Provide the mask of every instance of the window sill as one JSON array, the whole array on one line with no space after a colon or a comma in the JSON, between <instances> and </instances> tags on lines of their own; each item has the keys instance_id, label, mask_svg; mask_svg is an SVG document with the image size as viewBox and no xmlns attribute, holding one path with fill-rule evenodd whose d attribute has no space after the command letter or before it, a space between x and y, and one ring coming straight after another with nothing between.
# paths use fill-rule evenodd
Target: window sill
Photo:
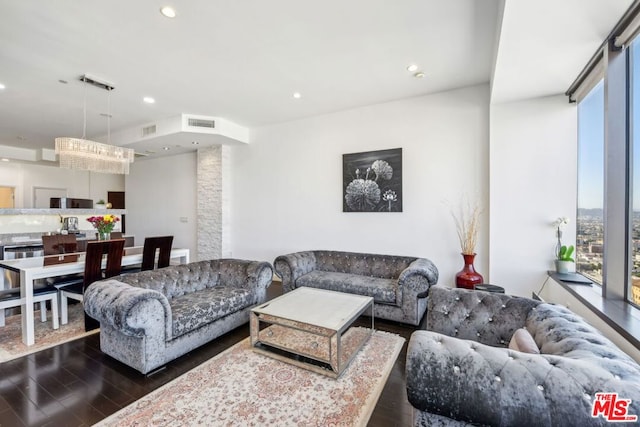
<instances>
[{"instance_id":1,"label":"window sill","mask_svg":"<svg viewBox=\"0 0 640 427\"><path fill-rule=\"evenodd\" d=\"M591 311L617 332L636 348L640 350L640 311L636 308L624 301L603 298L600 286L595 284L589 286L579 285L561 281L554 272L549 272L550 278L580 301L585 307Z\"/></svg>"}]
</instances>

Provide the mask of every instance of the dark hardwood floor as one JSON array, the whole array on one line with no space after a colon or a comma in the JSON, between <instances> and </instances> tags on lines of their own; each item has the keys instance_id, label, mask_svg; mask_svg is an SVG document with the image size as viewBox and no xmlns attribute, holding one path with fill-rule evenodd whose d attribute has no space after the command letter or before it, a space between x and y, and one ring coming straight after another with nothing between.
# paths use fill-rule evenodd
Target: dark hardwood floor
<instances>
[{"instance_id":1,"label":"dark hardwood floor","mask_svg":"<svg viewBox=\"0 0 640 427\"><path fill-rule=\"evenodd\" d=\"M249 333L248 324L224 335L168 364L165 369L147 377L100 352L98 334L64 344L8 362L0 364L0 427L27 426L90 426L223 351L247 337ZM412 408L406 396L405 364L407 343L412 332L416 329L407 325L375 319L376 329L399 334L407 340L395 364L370 420L369 426L411 426ZM273 298L282 294L280 282L275 282L268 288L268 297Z\"/></svg>"}]
</instances>

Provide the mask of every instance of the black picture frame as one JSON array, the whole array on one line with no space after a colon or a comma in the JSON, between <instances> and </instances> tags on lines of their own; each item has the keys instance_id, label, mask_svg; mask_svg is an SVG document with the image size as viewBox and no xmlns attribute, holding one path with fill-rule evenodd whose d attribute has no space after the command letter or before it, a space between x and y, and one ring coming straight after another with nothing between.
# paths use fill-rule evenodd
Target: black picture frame
<instances>
[{"instance_id":1,"label":"black picture frame","mask_svg":"<svg viewBox=\"0 0 640 427\"><path fill-rule=\"evenodd\" d=\"M402 203L403 199L402 188L402 148L390 149L347 154L343 154L343 212L403 212Z\"/></svg>"}]
</instances>

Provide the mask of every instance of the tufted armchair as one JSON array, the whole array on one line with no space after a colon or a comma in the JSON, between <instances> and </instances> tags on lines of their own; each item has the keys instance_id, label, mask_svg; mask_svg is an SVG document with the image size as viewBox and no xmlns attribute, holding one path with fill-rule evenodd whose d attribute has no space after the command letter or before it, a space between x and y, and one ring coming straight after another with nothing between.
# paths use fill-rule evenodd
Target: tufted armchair
<instances>
[{"instance_id":1,"label":"tufted armchair","mask_svg":"<svg viewBox=\"0 0 640 427\"><path fill-rule=\"evenodd\" d=\"M347 252L315 250L294 253L277 257L274 262L275 271L281 277L284 291L287 292L299 287L305 286L373 297L375 317L411 324L418 325L426 309L426 298L429 288L438 281L438 269L429 259L411 257Z\"/></svg>"},{"instance_id":2,"label":"tufted armchair","mask_svg":"<svg viewBox=\"0 0 640 427\"><path fill-rule=\"evenodd\" d=\"M100 345L103 352L143 373L147 373L207 342L249 321L249 312L252 307L265 301L267 288L273 277L272 268L269 263L234 259L217 259L197 262L119 276L92 284L85 293L84 302L86 312L100 322Z\"/></svg>"},{"instance_id":3,"label":"tufted armchair","mask_svg":"<svg viewBox=\"0 0 640 427\"><path fill-rule=\"evenodd\" d=\"M408 399L415 408L414 421L415 426L483 425L500 426L585 426L610 424L602 417L591 417L595 394L599 392L617 392L620 398L631 399L628 413L640 416L640 366L596 330L566 308L529 299L485 292L434 286L430 291L428 304L426 330L414 332L408 346L406 371ZM530 332L540 350L540 354L524 353L507 348L513 333L523 326Z\"/></svg>"}]
</instances>

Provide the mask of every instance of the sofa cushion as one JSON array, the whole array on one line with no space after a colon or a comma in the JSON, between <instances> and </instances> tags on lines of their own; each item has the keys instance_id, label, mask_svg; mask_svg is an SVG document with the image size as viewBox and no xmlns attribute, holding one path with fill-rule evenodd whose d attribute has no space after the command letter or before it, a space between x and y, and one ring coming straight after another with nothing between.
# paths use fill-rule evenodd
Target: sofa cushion
<instances>
[{"instance_id":1,"label":"sofa cushion","mask_svg":"<svg viewBox=\"0 0 640 427\"><path fill-rule=\"evenodd\" d=\"M172 327L173 339L201 327L227 315L238 311L255 303L255 294L248 289L219 285L212 288L207 288L178 297L174 297L170 302L173 323Z\"/></svg>"},{"instance_id":2,"label":"sofa cushion","mask_svg":"<svg viewBox=\"0 0 640 427\"><path fill-rule=\"evenodd\" d=\"M414 257L408 257L388 255L381 255L361 253L330 251L314 251L315 259L315 269L330 272L335 272L389 279L397 279L404 269L409 267L412 262L417 259Z\"/></svg>"},{"instance_id":3,"label":"sofa cushion","mask_svg":"<svg viewBox=\"0 0 640 427\"><path fill-rule=\"evenodd\" d=\"M300 277L296 280L296 287L304 286L355 294L366 296L370 296L374 298L374 302L397 305L401 299L400 291L397 285L397 280L393 279L385 279L344 273L315 270Z\"/></svg>"},{"instance_id":4,"label":"sofa cushion","mask_svg":"<svg viewBox=\"0 0 640 427\"><path fill-rule=\"evenodd\" d=\"M132 286L150 289L158 291L165 295L169 300L180 297L186 294L217 286L220 281L220 271L219 260L207 260L186 264L129 274L121 275L114 278L119 281L126 283Z\"/></svg>"},{"instance_id":5,"label":"sofa cushion","mask_svg":"<svg viewBox=\"0 0 640 427\"><path fill-rule=\"evenodd\" d=\"M521 328L516 330L512 337L508 347L511 349L516 351L534 354L539 354L540 351L534 339L530 333L524 328Z\"/></svg>"}]
</instances>

